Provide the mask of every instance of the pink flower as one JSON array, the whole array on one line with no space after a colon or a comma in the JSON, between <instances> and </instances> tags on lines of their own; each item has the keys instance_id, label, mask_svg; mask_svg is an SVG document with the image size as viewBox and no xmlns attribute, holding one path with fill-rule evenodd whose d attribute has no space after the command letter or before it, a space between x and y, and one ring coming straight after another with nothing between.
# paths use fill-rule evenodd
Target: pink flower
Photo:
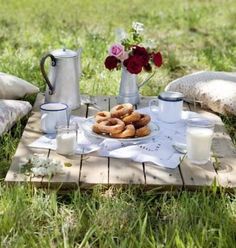
<instances>
[{"instance_id":1,"label":"pink flower","mask_svg":"<svg viewBox=\"0 0 236 248\"><path fill-rule=\"evenodd\" d=\"M110 56L114 56L119 59L119 57L123 55L124 51L124 46L120 44L113 44L110 48L109 50L109 54Z\"/></svg>"},{"instance_id":2,"label":"pink flower","mask_svg":"<svg viewBox=\"0 0 236 248\"><path fill-rule=\"evenodd\" d=\"M122 62L123 61L127 59L128 59L129 55L128 53L124 51L123 54L120 55L119 58Z\"/></svg>"}]
</instances>

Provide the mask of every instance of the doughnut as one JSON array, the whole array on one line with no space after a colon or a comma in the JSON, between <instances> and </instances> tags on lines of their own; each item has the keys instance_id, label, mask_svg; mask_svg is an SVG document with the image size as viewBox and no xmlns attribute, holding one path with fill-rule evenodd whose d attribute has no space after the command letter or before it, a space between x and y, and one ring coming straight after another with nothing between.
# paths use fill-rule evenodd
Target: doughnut
<instances>
[{"instance_id":1,"label":"doughnut","mask_svg":"<svg viewBox=\"0 0 236 248\"><path fill-rule=\"evenodd\" d=\"M133 125L131 124L127 125L126 125L124 130L122 132L114 134L111 133L110 136L114 138L130 138L134 137L135 133L135 129Z\"/></svg>"},{"instance_id":2,"label":"doughnut","mask_svg":"<svg viewBox=\"0 0 236 248\"><path fill-rule=\"evenodd\" d=\"M99 125L100 124L96 123L92 126L92 131L98 134L101 134L102 132L99 127Z\"/></svg>"},{"instance_id":3,"label":"doughnut","mask_svg":"<svg viewBox=\"0 0 236 248\"><path fill-rule=\"evenodd\" d=\"M112 134L120 133L124 130L125 126L125 125L123 121L117 118L109 118L108 120L102 121L99 124L98 122L98 126L99 130L103 133Z\"/></svg>"},{"instance_id":4,"label":"doughnut","mask_svg":"<svg viewBox=\"0 0 236 248\"><path fill-rule=\"evenodd\" d=\"M140 113L136 112L132 112L131 114L124 117L122 119L126 125L129 124L130 124L136 121L140 120L141 116Z\"/></svg>"},{"instance_id":5,"label":"doughnut","mask_svg":"<svg viewBox=\"0 0 236 248\"><path fill-rule=\"evenodd\" d=\"M145 114L141 114L141 116L140 120L134 122L133 124L135 127L136 128L140 128L145 126L149 123L151 119L149 115Z\"/></svg>"},{"instance_id":6,"label":"doughnut","mask_svg":"<svg viewBox=\"0 0 236 248\"><path fill-rule=\"evenodd\" d=\"M136 129L135 134L136 137L141 137L149 135L151 132L150 128L147 126L143 126L143 127Z\"/></svg>"},{"instance_id":7,"label":"doughnut","mask_svg":"<svg viewBox=\"0 0 236 248\"><path fill-rule=\"evenodd\" d=\"M127 114L129 114L133 112L133 105L129 103L124 103L126 104L120 104L113 107L110 112L111 112L111 117L118 118L119 118L126 115Z\"/></svg>"},{"instance_id":8,"label":"doughnut","mask_svg":"<svg viewBox=\"0 0 236 248\"><path fill-rule=\"evenodd\" d=\"M102 121L104 121L111 117L111 113L107 111L101 111L97 113L96 112L95 119L97 123L98 121L98 123Z\"/></svg>"}]
</instances>

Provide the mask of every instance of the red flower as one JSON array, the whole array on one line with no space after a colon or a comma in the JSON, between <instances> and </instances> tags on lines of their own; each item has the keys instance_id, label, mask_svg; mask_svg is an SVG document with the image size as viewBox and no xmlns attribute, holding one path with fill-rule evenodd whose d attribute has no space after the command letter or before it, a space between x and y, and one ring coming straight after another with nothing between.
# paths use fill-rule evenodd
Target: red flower
<instances>
[{"instance_id":1,"label":"red flower","mask_svg":"<svg viewBox=\"0 0 236 248\"><path fill-rule=\"evenodd\" d=\"M143 47L138 46L134 46L133 49L133 55L135 55L140 56L140 60L141 60L143 66L147 65L149 61L149 55L145 48Z\"/></svg>"},{"instance_id":2,"label":"red flower","mask_svg":"<svg viewBox=\"0 0 236 248\"><path fill-rule=\"evenodd\" d=\"M161 53L159 52L155 53L153 55L153 61L156 66L159 67L161 66L163 62Z\"/></svg>"},{"instance_id":3,"label":"red flower","mask_svg":"<svg viewBox=\"0 0 236 248\"><path fill-rule=\"evenodd\" d=\"M119 60L114 56L108 56L105 61L104 63L106 68L110 70L117 68L117 66L120 61L121 60Z\"/></svg>"},{"instance_id":4,"label":"red flower","mask_svg":"<svg viewBox=\"0 0 236 248\"><path fill-rule=\"evenodd\" d=\"M142 66L143 66L142 62L142 58L141 56L133 55L132 57L132 54L129 58L124 61L124 64L129 72L133 74L137 74L141 72L142 70Z\"/></svg>"}]
</instances>

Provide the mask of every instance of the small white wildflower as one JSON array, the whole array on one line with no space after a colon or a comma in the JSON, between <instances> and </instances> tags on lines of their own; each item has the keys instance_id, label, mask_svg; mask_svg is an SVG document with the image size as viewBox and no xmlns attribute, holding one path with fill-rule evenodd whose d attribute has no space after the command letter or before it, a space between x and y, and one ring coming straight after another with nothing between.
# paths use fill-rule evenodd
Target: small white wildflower
<instances>
[{"instance_id":1,"label":"small white wildflower","mask_svg":"<svg viewBox=\"0 0 236 248\"><path fill-rule=\"evenodd\" d=\"M47 168L46 171L47 175L51 177L52 176L56 174L56 167L55 166L51 166Z\"/></svg>"},{"instance_id":2,"label":"small white wildflower","mask_svg":"<svg viewBox=\"0 0 236 248\"><path fill-rule=\"evenodd\" d=\"M150 39L143 43L144 46L150 48L151 49L155 49L157 45L155 41L151 39Z\"/></svg>"},{"instance_id":3,"label":"small white wildflower","mask_svg":"<svg viewBox=\"0 0 236 248\"><path fill-rule=\"evenodd\" d=\"M38 168L34 167L32 168L31 169L32 173L33 171L34 176L37 176L35 177L39 176L43 176L47 175L47 169L42 167L36 167Z\"/></svg>"},{"instance_id":4,"label":"small white wildflower","mask_svg":"<svg viewBox=\"0 0 236 248\"><path fill-rule=\"evenodd\" d=\"M34 176L51 176L56 174L57 173L63 173L63 167L60 161L56 161L52 159L48 158L44 155L38 154L40 155L35 154L29 158L32 166L31 171L33 172Z\"/></svg>"},{"instance_id":5,"label":"small white wildflower","mask_svg":"<svg viewBox=\"0 0 236 248\"><path fill-rule=\"evenodd\" d=\"M132 24L132 28L139 34L143 32L144 30L144 24L139 22L133 22Z\"/></svg>"}]
</instances>

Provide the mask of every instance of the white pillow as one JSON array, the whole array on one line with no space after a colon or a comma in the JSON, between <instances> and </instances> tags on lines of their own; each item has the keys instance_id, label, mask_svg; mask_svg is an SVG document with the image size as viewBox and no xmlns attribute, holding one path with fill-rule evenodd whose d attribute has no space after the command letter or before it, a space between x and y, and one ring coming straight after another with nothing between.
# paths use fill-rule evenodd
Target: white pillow
<instances>
[{"instance_id":1,"label":"white pillow","mask_svg":"<svg viewBox=\"0 0 236 248\"><path fill-rule=\"evenodd\" d=\"M24 97L25 95L37 93L39 92L39 88L22 79L15 76L0 72L0 99L18 99Z\"/></svg>"},{"instance_id":2,"label":"white pillow","mask_svg":"<svg viewBox=\"0 0 236 248\"><path fill-rule=\"evenodd\" d=\"M226 114L231 114L236 115L236 73L218 72L211 72L203 71L188 75L183 77L175 80L170 83L166 86L165 90L172 91L177 91L182 93L186 96L186 101L197 101L201 103L202 107L210 109L217 113Z\"/></svg>"},{"instance_id":3,"label":"white pillow","mask_svg":"<svg viewBox=\"0 0 236 248\"><path fill-rule=\"evenodd\" d=\"M16 122L18 120L24 116L29 113L29 112L32 108L31 104L29 102L17 100L0 100L0 135L4 132L10 129Z\"/></svg>"}]
</instances>

